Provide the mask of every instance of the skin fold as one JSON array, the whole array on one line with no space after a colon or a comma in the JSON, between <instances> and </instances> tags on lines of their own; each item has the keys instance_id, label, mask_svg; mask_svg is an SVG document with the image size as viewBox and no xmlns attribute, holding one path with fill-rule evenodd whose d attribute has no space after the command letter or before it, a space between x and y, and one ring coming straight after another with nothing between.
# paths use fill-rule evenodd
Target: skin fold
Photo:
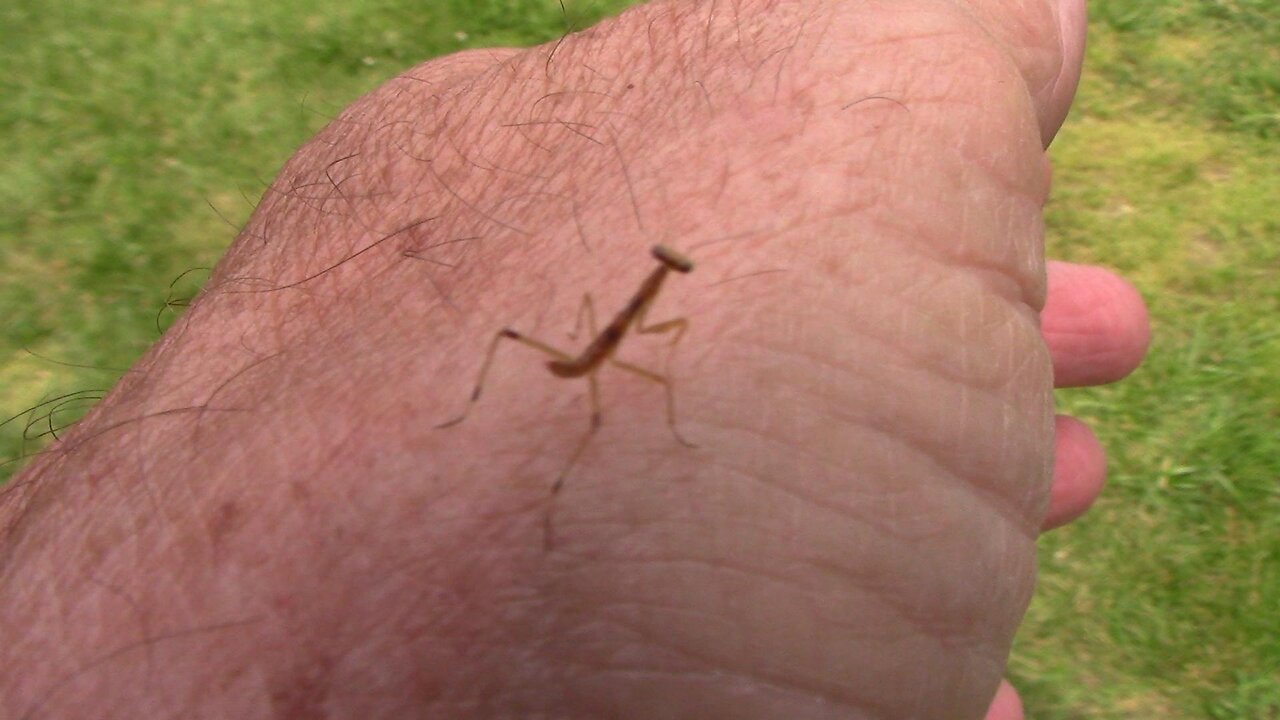
<instances>
[{"instance_id":1,"label":"skin fold","mask_svg":"<svg viewBox=\"0 0 1280 720\"><path fill-rule=\"evenodd\" d=\"M1056 264L1046 276L1042 216L1050 175L1044 148L1062 121L1078 74L1079 48L1063 50L1073 11L1038 2L654 2L559 42L527 50L473 50L416 67L353 104L291 159L192 307L86 419L4 489L0 519L0 717L968 718L1021 716L1014 693L999 684L1012 638L1033 590L1037 533L1082 513L1099 489L1106 464L1087 427L1053 414L1052 386L1117 380L1136 364L1146 344L1145 316L1131 287L1101 270ZM604 324L655 266L648 249L659 242L690 256L695 270L667 278L647 322L684 317L690 325L677 345L666 335L624 337L617 357L671 378L682 446L668 424L662 386L612 366L599 370L601 424L553 499L549 489L591 426L587 382L553 377L542 354L511 342L498 349L483 395L456 427L436 427L463 412L493 333L506 326L574 355L590 338L569 335L586 292ZM1115 300L1105 316L1079 297L1091 291Z\"/></svg>"}]
</instances>

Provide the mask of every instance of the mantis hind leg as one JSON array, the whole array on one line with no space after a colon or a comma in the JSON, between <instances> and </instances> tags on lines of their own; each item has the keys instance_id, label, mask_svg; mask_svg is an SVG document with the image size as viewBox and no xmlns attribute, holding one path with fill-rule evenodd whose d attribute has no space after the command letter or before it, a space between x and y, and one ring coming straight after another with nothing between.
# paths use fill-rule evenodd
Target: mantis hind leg
<instances>
[{"instance_id":1,"label":"mantis hind leg","mask_svg":"<svg viewBox=\"0 0 1280 720\"><path fill-rule=\"evenodd\" d=\"M551 486L550 494L552 502L548 506L544 517L543 540L544 551L549 551L554 547L553 517L555 506L554 499L561 491L569 475L590 443L601 424L601 414L599 408L599 393L596 375L593 371L587 377L592 410L590 427L588 431L579 442L562 471Z\"/></svg>"},{"instance_id":2,"label":"mantis hind leg","mask_svg":"<svg viewBox=\"0 0 1280 720\"><path fill-rule=\"evenodd\" d=\"M591 372L586 375L588 383L591 408L591 417L589 430L578 444L565 467L551 487L551 493L553 500L562 489L568 476L579 460L602 423L598 383L595 372ZM576 338L580 330L585 315L589 337L595 337L597 333L594 306L590 293L585 293L576 318L574 328L570 335L571 339ZM548 506L544 519L544 532L543 541L544 551L549 551L554 547L553 519L554 503Z\"/></svg>"}]
</instances>

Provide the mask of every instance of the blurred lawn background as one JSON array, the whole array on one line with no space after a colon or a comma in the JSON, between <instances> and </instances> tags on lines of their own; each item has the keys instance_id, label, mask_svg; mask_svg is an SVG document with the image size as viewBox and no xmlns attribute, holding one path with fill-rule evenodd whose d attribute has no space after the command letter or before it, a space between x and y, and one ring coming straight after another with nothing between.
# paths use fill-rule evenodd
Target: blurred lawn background
<instances>
[{"instance_id":1,"label":"blurred lawn background","mask_svg":"<svg viewBox=\"0 0 1280 720\"><path fill-rule=\"evenodd\" d=\"M1078 104L1052 150L1057 172L1048 225L1051 255L1115 267L1134 280L1150 304L1156 332L1149 360L1130 380L1115 387L1061 392L1062 408L1092 423L1111 453L1110 486L1090 516L1044 539L1042 580L1009 671L1036 720L1119 718L1280 719L1280 6L1270 0L1093 0L1089 56ZM172 319L166 300L193 295L205 272L182 273L214 263L285 158L348 102L420 60L466 47L530 44L559 36L567 21L556 0L209 1L145 0L120 5L86 0L8 0L0 14L0 420L65 392L85 391L25 431L28 415L0 429L0 459L39 449L42 434L72 421L121 374L107 369L127 367ZM579 28L625 5L615 0L566 0L569 24Z\"/></svg>"}]
</instances>

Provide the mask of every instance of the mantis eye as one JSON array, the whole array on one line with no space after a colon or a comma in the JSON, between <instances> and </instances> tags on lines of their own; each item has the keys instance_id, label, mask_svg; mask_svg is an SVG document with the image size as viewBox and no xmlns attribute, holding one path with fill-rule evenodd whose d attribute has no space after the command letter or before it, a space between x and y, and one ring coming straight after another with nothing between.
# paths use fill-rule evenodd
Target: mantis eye
<instances>
[{"instance_id":1,"label":"mantis eye","mask_svg":"<svg viewBox=\"0 0 1280 720\"><path fill-rule=\"evenodd\" d=\"M692 261L686 256L672 249L662 245L655 245L652 249L652 255L660 262L669 268L678 272L687 273L693 269L694 265Z\"/></svg>"}]
</instances>

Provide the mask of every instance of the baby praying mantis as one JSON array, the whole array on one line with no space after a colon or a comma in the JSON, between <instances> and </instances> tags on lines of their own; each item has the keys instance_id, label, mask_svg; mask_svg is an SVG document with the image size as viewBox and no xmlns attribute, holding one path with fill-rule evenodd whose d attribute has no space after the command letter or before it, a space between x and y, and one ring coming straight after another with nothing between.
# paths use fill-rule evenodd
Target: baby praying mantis
<instances>
[{"instance_id":1,"label":"baby praying mantis","mask_svg":"<svg viewBox=\"0 0 1280 720\"><path fill-rule=\"evenodd\" d=\"M601 424L597 372L606 363L625 371L662 385L665 391L667 422L675 439L686 447L697 447L682 436L676 427L674 396L671 382L666 376L614 358L614 353L633 325L636 334L654 334L673 333L671 347L679 342L688 326L687 319L678 318L651 325L645 325L646 315L670 272L689 273L694 267L692 261L680 253L662 245L655 245L651 251L658 264L641 284L628 303L603 330L597 333L593 302L590 294L585 294L575 322L574 336L580 327L584 313L593 339L579 354L575 356L508 328L497 331L489 346L468 405L462 415L437 426L445 429L461 423L481 394L498 346L504 339L516 341L552 357L547 366L552 375L562 378L587 378L591 409L590 428L573 452L567 465L552 485L551 494L556 496L562 488L565 480Z\"/></svg>"}]
</instances>

